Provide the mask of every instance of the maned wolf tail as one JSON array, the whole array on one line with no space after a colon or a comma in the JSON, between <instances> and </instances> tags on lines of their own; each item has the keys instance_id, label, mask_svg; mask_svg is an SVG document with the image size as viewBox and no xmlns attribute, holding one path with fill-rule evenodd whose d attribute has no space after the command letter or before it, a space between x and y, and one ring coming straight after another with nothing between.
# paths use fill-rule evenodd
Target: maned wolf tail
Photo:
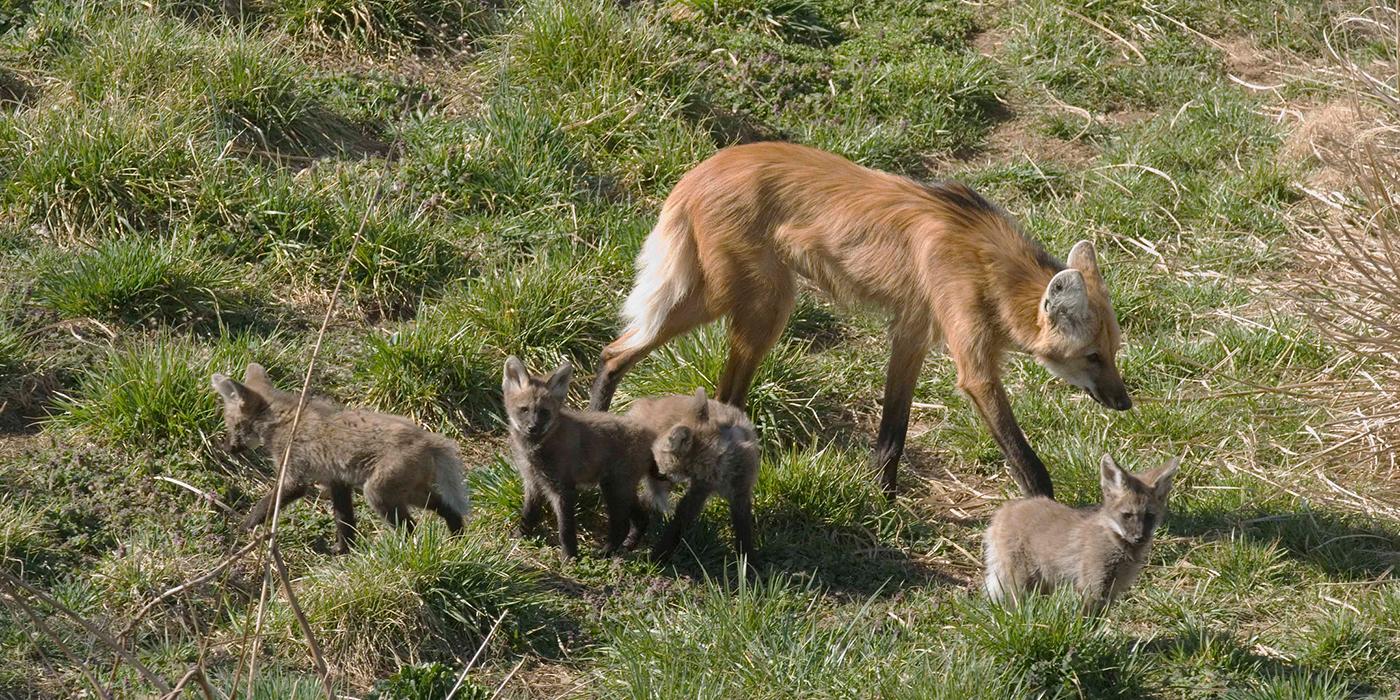
<instances>
[{"instance_id":1,"label":"maned wolf tail","mask_svg":"<svg viewBox=\"0 0 1400 700\"><path fill-rule=\"evenodd\" d=\"M444 440L445 443L437 451L434 465L435 473L433 489L437 496L465 520L470 514L470 500L463 474L463 466L456 444Z\"/></svg>"},{"instance_id":2,"label":"maned wolf tail","mask_svg":"<svg viewBox=\"0 0 1400 700\"><path fill-rule=\"evenodd\" d=\"M669 516L671 512L670 495L670 482L656 474L650 474L645 478L646 494L647 498L650 502L651 508L664 516Z\"/></svg>"},{"instance_id":3,"label":"maned wolf tail","mask_svg":"<svg viewBox=\"0 0 1400 700\"><path fill-rule=\"evenodd\" d=\"M645 240L636 262L638 272L635 284L624 304L622 314L626 327L622 335L628 348L645 347L654 342L671 312L698 289L700 282L699 258L688 220L678 207L665 206L656 225Z\"/></svg>"}]
</instances>

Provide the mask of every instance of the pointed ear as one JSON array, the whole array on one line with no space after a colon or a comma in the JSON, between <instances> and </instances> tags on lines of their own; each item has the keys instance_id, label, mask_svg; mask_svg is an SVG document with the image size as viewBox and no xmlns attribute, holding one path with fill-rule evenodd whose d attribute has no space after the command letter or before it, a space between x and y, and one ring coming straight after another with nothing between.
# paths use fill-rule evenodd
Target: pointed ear
<instances>
[{"instance_id":1,"label":"pointed ear","mask_svg":"<svg viewBox=\"0 0 1400 700\"><path fill-rule=\"evenodd\" d=\"M667 441L670 448L673 452L687 452L693 439L693 433L690 428L683 426L675 426L667 435Z\"/></svg>"},{"instance_id":2,"label":"pointed ear","mask_svg":"<svg viewBox=\"0 0 1400 700\"><path fill-rule=\"evenodd\" d=\"M1172 486L1173 479L1180 467L1180 456L1174 456L1154 471L1154 478L1152 482L1152 487L1155 497L1160 500L1165 499Z\"/></svg>"},{"instance_id":3,"label":"pointed ear","mask_svg":"<svg viewBox=\"0 0 1400 700\"><path fill-rule=\"evenodd\" d=\"M546 382L547 389L553 395L562 399L567 397L570 384L574 370L571 364L566 361L559 366Z\"/></svg>"},{"instance_id":4,"label":"pointed ear","mask_svg":"<svg viewBox=\"0 0 1400 700\"><path fill-rule=\"evenodd\" d=\"M271 387L270 380L264 367L257 363L249 363L245 370L245 376L244 383L251 385L256 385L262 387Z\"/></svg>"},{"instance_id":5,"label":"pointed ear","mask_svg":"<svg viewBox=\"0 0 1400 700\"><path fill-rule=\"evenodd\" d=\"M1100 274L1094 246L1089 240L1081 240L1072 247L1067 260L1068 267L1079 270L1087 275L1096 276Z\"/></svg>"},{"instance_id":6,"label":"pointed ear","mask_svg":"<svg viewBox=\"0 0 1400 700\"><path fill-rule=\"evenodd\" d=\"M250 407L260 400L254 392L244 385L220 373L214 373L211 378L211 386L221 397L225 403L237 407Z\"/></svg>"},{"instance_id":7,"label":"pointed ear","mask_svg":"<svg viewBox=\"0 0 1400 700\"><path fill-rule=\"evenodd\" d=\"M1101 475L1101 489L1105 496L1111 493L1117 493L1123 491L1127 484L1127 475L1111 456L1106 453L1102 456L1100 465Z\"/></svg>"},{"instance_id":8,"label":"pointed ear","mask_svg":"<svg viewBox=\"0 0 1400 700\"><path fill-rule=\"evenodd\" d=\"M507 392L522 388L529 384L529 377L528 372L519 358L513 355L507 358L504 365L503 382L503 390Z\"/></svg>"},{"instance_id":9,"label":"pointed ear","mask_svg":"<svg viewBox=\"0 0 1400 700\"><path fill-rule=\"evenodd\" d=\"M708 399L705 391L703 387L698 387L695 394L695 410L698 418L703 421L708 420Z\"/></svg>"},{"instance_id":10,"label":"pointed ear","mask_svg":"<svg viewBox=\"0 0 1400 700\"><path fill-rule=\"evenodd\" d=\"M1057 330L1068 335L1078 335L1088 333L1092 318L1092 314L1082 272L1072 268L1057 273L1048 284L1041 303L1046 316L1052 326Z\"/></svg>"}]
</instances>

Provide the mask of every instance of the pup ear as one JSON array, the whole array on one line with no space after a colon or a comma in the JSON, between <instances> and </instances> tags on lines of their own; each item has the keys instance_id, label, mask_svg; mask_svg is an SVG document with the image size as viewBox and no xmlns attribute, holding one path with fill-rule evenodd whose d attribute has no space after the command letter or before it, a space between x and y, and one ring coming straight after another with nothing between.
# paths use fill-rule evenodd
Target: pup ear
<instances>
[{"instance_id":1,"label":"pup ear","mask_svg":"<svg viewBox=\"0 0 1400 700\"><path fill-rule=\"evenodd\" d=\"M250 388L220 373L216 373L211 376L211 386L220 396L226 405L246 411L261 406L262 399Z\"/></svg>"},{"instance_id":2,"label":"pup ear","mask_svg":"<svg viewBox=\"0 0 1400 700\"><path fill-rule=\"evenodd\" d=\"M667 436L668 445L673 452L685 452L689 450L693 440L693 433L690 428L683 426L674 426Z\"/></svg>"},{"instance_id":3,"label":"pup ear","mask_svg":"<svg viewBox=\"0 0 1400 700\"><path fill-rule=\"evenodd\" d=\"M558 397L562 400L567 397L570 384L574 370L571 364L565 360L555 371L546 382L547 388L551 395Z\"/></svg>"},{"instance_id":4,"label":"pup ear","mask_svg":"<svg viewBox=\"0 0 1400 700\"><path fill-rule=\"evenodd\" d=\"M1165 499L1172 486L1173 480L1180 467L1180 456L1173 456L1155 470L1153 476L1152 487L1155 497L1160 500Z\"/></svg>"},{"instance_id":5,"label":"pup ear","mask_svg":"<svg viewBox=\"0 0 1400 700\"><path fill-rule=\"evenodd\" d=\"M254 362L248 364L245 370L245 376L244 383L251 385L255 385L261 387L270 387L271 384L265 368L259 364Z\"/></svg>"},{"instance_id":6,"label":"pup ear","mask_svg":"<svg viewBox=\"0 0 1400 700\"><path fill-rule=\"evenodd\" d=\"M522 388L529 384L529 375L524 365L518 357L511 355L505 360L502 387L505 392Z\"/></svg>"},{"instance_id":7,"label":"pup ear","mask_svg":"<svg viewBox=\"0 0 1400 700\"><path fill-rule=\"evenodd\" d=\"M698 387L695 394L695 410L698 418L702 421L708 420L708 414L709 402L703 387Z\"/></svg>"},{"instance_id":8,"label":"pup ear","mask_svg":"<svg viewBox=\"0 0 1400 700\"><path fill-rule=\"evenodd\" d=\"M1046 317L1053 328L1067 335L1076 337L1089 334L1093 316L1084 280L1084 274L1078 269L1070 268L1057 273L1049 282L1043 295L1041 303Z\"/></svg>"},{"instance_id":9,"label":"pup ear","mask_svg":"<svg viewBox=\"0 0 1400 700\"><path fill-rule=\"evenodd\" d=\"M1104 494L1119 493L1126 488L1128 475L1109 454L1105 453L1102 457L1100 465L1101 477L1101 488Z\"/></svg>"}]
</instances>

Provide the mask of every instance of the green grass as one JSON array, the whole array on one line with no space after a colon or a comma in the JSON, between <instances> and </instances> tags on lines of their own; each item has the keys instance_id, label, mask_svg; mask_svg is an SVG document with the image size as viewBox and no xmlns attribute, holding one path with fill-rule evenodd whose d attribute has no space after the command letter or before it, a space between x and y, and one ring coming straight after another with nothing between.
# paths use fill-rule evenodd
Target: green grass
<instances>
[{"instance_id":1,"label":"green grass","mask_svg":"<svg viewBox=\"0 0 1400 700\"><path fill-rule=\"evenodd\" d=\"M948 0L679 0L657 3L435 0L265 0L236 7L216 0L0 1L0 556L5 566L114 632L155 596L214 566L246 541L235 525L270 482L267 458L236 458L214 448L223 428L208 376L262 361L286 389L300 381L341 269L347 273L313 372L313 389L344 403L400 413L460 440L475 511L457 540L427 511L412 537L383 526L358 494L362 544L348 557L328 556L334 521L323 498L290 507L278 536L297 594L345 696L441 698L482 646L456 697L516 696L782 698L1386 698L1400 688L1396 523L1359 504L1389 478L1342 461L1327 407L1255 388L1379 374L1319 332L1285 293L1298 275L1310 164L1285 160L1291 115L1336 99L1323 38L1385 77L1393 28L1340 20L1359 3L1058 0L976 5ZM886 502L870 468L888 350L884 318L804 289L789 327L760 367L748 404L762 437L754 573L741 578L732 558L728 504L714 498L667 566L633 555L559 563L551 518L541 539L512 539L522 497L498 417L502 360L515 353L541 372L566 359L579 370L571 401L580 406L600 349L615 337L637 250L674 182L719 147L772 136L804 142L916 178L962 178L1008 208L1059 257L1083 237L1096 242L1127 342L1118 360L1137 406L1111 414L1021 355L1007 356L1005 379L1016 414L1067 503L1098 503L1100 453L1140 471L1185 454L1165 523L1139 583L1100 620L1083 619L1063 594L1002 611L981 597L981 534L991 510L1015 492L999 450L956 385L952 362L934 351L919 381L898 502ZM231 692L262 584L256 561L242 561L210 582L162 600L124 640L172 683L203 655L211 686ZM86 660L117 696L151 696L153 689L82 630L44 608L73 658L0 605L0 697L91 694L74 658ZM639 396L714 389L728 352L720 323L677 339L641 362L619 387L617 411ZM252 697L321 697L324 693L284 595L271 599ZM1278 92L1250 90L1229 79L1240 50L1260 51L1280 69L1245 81L1287 83ZM579 516L585 553L603 541L602 500L585 490Z\"/></svg>"}]
</instances>

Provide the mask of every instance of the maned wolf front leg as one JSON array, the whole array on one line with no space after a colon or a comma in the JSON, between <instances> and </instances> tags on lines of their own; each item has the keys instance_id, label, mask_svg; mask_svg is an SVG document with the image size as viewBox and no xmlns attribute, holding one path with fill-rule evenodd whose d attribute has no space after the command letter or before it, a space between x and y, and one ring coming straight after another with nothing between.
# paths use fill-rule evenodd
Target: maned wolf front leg
<instances>
[{"instance_id":1,"label":"maned wolf front leg","mask_svg":"<svg viewBox=\"0 0 1400 700\"><path fill-rule=\"evenodd\" d=\"M875 455L876 465L882 480L882 488L888 500L895 499L898 465L904 449L913 398L923 360L928 350L930 331L929 321L925 318L903 320L890 326L891 353L885 382L881 424L876 443Z\"/></svg>"},{"instance_id":2,"label":"maned wolf front leg","mask_svg":"<svg viewBox=\"0 0 1400 700\"><path fill-rule=\"evenodd\" d=\"M678 504L672 518L654 548L653 557L654 561L663 562L669 560L677 547L685 531L699 516L711 492L711 487L701 482L692 482ZM736 540L740 533L736 530ZM737 507L732 503L731 508Z\"/></svg>"},{"instance_id":3,"label":"maned wolf front leg","mask_svg":"<svg viewBox=\"0 0 1400 700\"><path fill-rule=\"evenodd\" d=\"M551 505L555 512L562 557L566 560L577 559L578 553L576 523L577 494L573 484L560 484L551 496Z\"/></svg>"}]
</instances>

